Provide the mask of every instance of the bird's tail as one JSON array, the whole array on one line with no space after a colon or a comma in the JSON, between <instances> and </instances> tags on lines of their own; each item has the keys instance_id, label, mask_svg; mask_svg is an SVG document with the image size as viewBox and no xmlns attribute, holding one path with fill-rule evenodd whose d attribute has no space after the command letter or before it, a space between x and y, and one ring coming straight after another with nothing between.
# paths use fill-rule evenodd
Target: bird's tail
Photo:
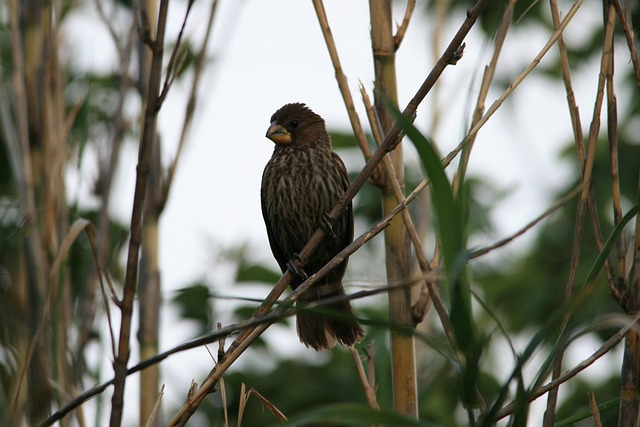
<instances>
[{"instance_id":1,"label":"bird's tail","mask_svg":"<svg viewBox=\"0 0 640 427\"><path fill-rule=\"evenodd\" d=\"M313 348L318 351L332 348L337 341L346 346L350 346L360 341L366 335L355 318L353 310L348 300L306 309L299 306L300 310L297 314L297 330L300 340L305 346ZM314 285L299 298L299 302L305 304L324 299L345 295L342 284L339 280Z\"/></svg>"}]
</instances>

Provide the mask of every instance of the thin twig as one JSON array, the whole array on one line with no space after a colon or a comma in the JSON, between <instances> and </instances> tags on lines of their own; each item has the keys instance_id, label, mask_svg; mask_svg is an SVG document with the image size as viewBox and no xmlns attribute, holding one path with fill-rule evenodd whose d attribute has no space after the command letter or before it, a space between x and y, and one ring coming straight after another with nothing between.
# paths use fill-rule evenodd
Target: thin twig
<instances>
[{"instance_id":1,"label":"thin twig","mask_svg":"<svg viewBox=\"0 0 640 427\"><path fill-rule=\"evenodd\" d=\"M485 104L501 52L508 33L513 16L513 12L515 5L515 0L509 0L502 19L495 41L493 54L488 66L485 68L470 128L473 128L481 119L485 109ZM464 179L470 156L477 134L474 134L469 140L468 145L463 149L457 171L454 178L453 186L456 193L460 190L460 186Z\"/></svg>"},{"instance_id":2,"label":"thin twig","mask_svg":"<svg viewBox=\"0 0 640 427\"><path fill-rule=\"evenodd\" d=\"M161 401L164 394L165 386L165 384L162 384L160 391L153 406L151 414L149 416L145 425L147 427L151 427L155 425L155 423L157 416L157 412L160 406Z\"/></svg>"},{"instance_id":3,"label":"thin twig","mask_svg":"<svg viewBox=\"0 0 640 427\"><path fill-rule=\"evenodd\" d=\"M322 0L313 0L313 4L316 14L334 70L337 83L345 105L350 123L358 144L366 162L371 158L371 151L368 145L364 131L358 115L355 108L355 104L345 75L341 65L335 42L330 27L323 2ZM379 167L372 177L372 181L377 185L381 185L384 181L384 176Z\"/></svg>"},{"instance_id":4,"label":"thin twig","mask_svg":"<svg viewBox=\"0 0 640 427\"><path fill-rule=\"evenodd\" d=\"M404 209L401 213L408 234L415 249L416 257L422 274L426 274L430 271L430 267L423 249L422 244L408 210ZM382 128L370 99L364 87L361 84L360 88L361 94L368 116L368 117L375 141L379 146L382 141ZM383 158L383 165L386 175L389 179L396 202L400 203L404 197L402 189L395 169L391 159L388 155ZM420 308L417 311L421 314L417 319L414 315L414 321L417 325L424 318L431 300L430 293L425 293L428 297L422 299ZM423 288L428 288L426 282ZM437 286L433 288L437 293Z\"/></svg>"},{"instance_id":5,"label":"thin twig","mask_svg":"<svg viewBox=\"0 0 640 427\"><path fill-rule=\"evenodd\" d=\"M581 172L584 170L585 158L583 134L580 116L572 85L571 73L566 45L562 36L558 40L558 44L562 74L567 96L567 100L574 138L575 145ZM588 203L597 246L600 251L603 246L603 242L602 233L598 223L598 214L593 197L589 197ZM613 279L614 275L610 262L607 260L605 264L606 275L612 295L620 304L622 301L621 293L617 288ZM560 15L557 0L551 0L550 5L555 29L560 27Z\"/></svg>"},{"instance_id":6,"label":"thin twig","mask_svg":"<svg viewBox=\"0 0 640 427\"><path fill-rule=\"evenodd\" d=\"M226 385L223 375L220 378L220 392L223 411L224 423L224 427L229 427L228 416L228 402L226 390ZM189 398L197 391L197 387L190 388L190 392Z\"/></svg>"},{"instance_id":7,"label":"thin twig","mask_svg":"<svg viewBox=\"0 0 640 427\"><path fill-rule=\"evenodd\" d=\"M636 44L636 35L631 23L630 9L629 12L629 16L626 16L620 4L619 0L611 0L614 6L620 20L630 53L631 61L633 66L635 79L637 88L640 90L640 60Z\"/></svg>"},{"instance_id":8,"label":"thin twig","mask_svg":"<svg viewBox=\"0 0 640 427\"><path fill-rule=\"evenodd\" d=\"M589 391L588 394L590 410L591 410L594 427L602 427L598 405L596 401L595 394L593 391Z\"/></svg>"},{"instance_id":9,"label":"thin twig","mask_svg":"<svg viewBox=\"0 0 640 427\"><path fill-rule=\"evenodd\" d=\"M349 350L351 354L366 395L369 406L374 409L378 410L380 409L377 400L374 388L367 377L359 354L355 347L351 346L350 345Z\"/></svg>"},{"instance_id":10,"label":"thin twig","mask_svg":"<svg viewBox=\"0 0 640 427\"><path fill-rule=\"evenodd\" d=\"M165 78L162 90L159 95L156 104L156 108L159 110L165 99L172 84L175 80L179 71L179 68L176 63L178 53L182 47L182 40L187 21L194 2L196 0L189 0L183 21L169 60L167 67ZM162 49L161 44L160 46L157 39L156 42L157 49Z\"/></svg>"},{"instance_id":11,"label":"thin twig","mask_svg":"<svg viewBox=\"0 0 640 427\"><path fill-rule=\"evenodd\" d=\"M610 60L605 71L606 81L607 123L607 131L610 160L610 169L612 184L612 199L614 219L614 226L620 222L623 216L621 204L621 197L618 154L619 156L618 133L618 125L617 102L614 86L614 61ZM617 271L618 275L616 283L610 283L610 288L614 293L619 291L619 286L624 283L626 273L624 236L622 233L616 241ZM613 51L613 39L610 48Z\"/></svg>"},{"instance_id":12,"label":"thin twig","mask_svg":"<svg viewBox=\"0 0 640 427\"><path fill-rule=\"evenodd\" d=\"M567 97L568 106L573 130L575 145L578 151L579 157L581 163L584 158L583 137L582 128L579 111L576 101L572 83L571 73L566 45L562 36L558 37L558 47L560 55L560 60L563 80ZM550 2L553 24L557 30L560 26L560 11L556 0L551 0Z\"/></svg>"},{"instance_id":13,"label":"thin twig","mask_svg":"<svg viewBox=\"0 0 640 427\"><path fill-rule=\"evenodd\" d=\"M492 251L502 247L510 243L517 238L524 234L543 220L551 215L575 197L582 189L582 185L579 185L566 195L559 200L537 217L513 234L490 245L483 248L477 249L470 253L469 258L472 259L483 256Z\"/></svg>"},{"instance_id":14,"label":"thin twig","mask_svg":"<svg viewBox=\"0 0 640 427\"><path fill-rule=\"evenodd\" d=\"M409 24L415 8L416 2L415 0L408 0L404 15L403 20L401 24L398 28L396 33L393 38L394 40L394 47L397 52L401 44L404 39Z\"/></svg>"},{"instance_id":15,"label":"thin twig","mask_svg":"<svg viewBox=\"0 0 640 427\"><path fill-rule=\"evenodd\" d=\"M128 33L128 39L124 46L119 44L116 36L112 34L113 42L121 59L120 68L120 73L117 77L117 91L114 115L111 119L113 130L109 144L110 150L106 159L98 158L98 175L95 186L95 192L102 201L96 222L97 247L97 255L101 266L106 264L111 241L111 234L109 229L111 225L109 211L115 172L122 151L120 149L128 126L123 114L125 100L132 81L128 74L131 60L135 36L134 26L136 22L132 22ZM109 301L103 281L99 276L100 272L94 268L84 293L83 302L78 309L78 315L82 318L86 319L84 328L80 331L76 352L77 356L82 354L93 333L93 322L96 312L95 300L96 284L99 280L103 299L103 303L109 327L110 338L114 344L114 338L109 305ZM111 280L107 279L111 290L111 296L115 298L115 292ZM110 21L103 13L99 12L105 24ZM96 7L101 8L102 0L96 0ZM115 344L112 348L114 360L116 355ZM109 28L110 32L115 30Z\"/></svg>"},{"instance_id":16,"label":"thin twig","mask_svg":"<svg viewBox=\"0 0 640 427\"><path fill-rule=\"evenodd\" d=\"M161 0L159 9L156 36L154 42L155 47L152 51L152 59L142 134L140 138L139 152L133 206L130 227L130 236L124 287L121 310L122 315L117 357L114 361L114 393L112 397L112 409L110 421L110 427L120 427L122 418L124 399L124 389L127 373L127 367L130 351L130 342L133 305L137 284L140 247L142 242L142 228L148 175L150 170L152 146L156 133L156 122L159 109L158 99L162 70L163 48L164 38L168 6L168 0Z\"/></svg>"}]
</instances>

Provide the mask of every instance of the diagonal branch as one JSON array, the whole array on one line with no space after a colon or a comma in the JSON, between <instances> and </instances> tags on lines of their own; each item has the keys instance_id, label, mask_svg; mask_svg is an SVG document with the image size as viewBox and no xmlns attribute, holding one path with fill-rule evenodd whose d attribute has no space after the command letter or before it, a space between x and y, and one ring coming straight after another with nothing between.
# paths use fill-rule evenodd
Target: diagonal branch
<instances>
[{"instance_id":1,"label":"diagonal branch","mask_svg":"<svg viewBox=\"0 0 640 427\"><path fill-rule=\"evenodd\" d=\"M166 98L166 97L171 86L175 80L179 71L178 63L176 63L178 57L178 53L182 46L182 40L187 21L192 7L195 0L189 0L181 28L170 56L169 62L167 66L167 70L162 90L158 97L157 106L158 110ZM162 46L155 45L161 50Z\"/></svg>"},{"instance_id":2,"label":"diagonal branch","mask_svg":"<svg viewBox=\"0 0 640 427\"><path fill-rule=\"evenodd\" d=\"M630 53L631 57L631 61L633 66L635 79L637 88L640 90L640 60L635 40L636 40L636 35L632 25L630 5L628 3L626 9L627 15L620 4L619 0L612 0L612 3L620 20Z\"/></svg>"},{"instance_id":3,"label":"diagonal branch","mask_svg":"<svg viewBox=\"0 0 640 427\"><path fill-rule=\"evenodd\" d=\"M496 36L493 54L489 63L485 68L470 128L472 128L479 122L483 115L485 108L485 103L494 77L497 64L509 30L515 6L515 0L509 0ZM457 171L454 177L454 190L456 193L460 191L460 186L464 179L473 146L476 138L476 133L469 140L468 146L463 149Z\"/></svg>"},{"instance_id":4,"label":"diagonal branch","mask_svg":"<svg viewBox=\"0 0 640 427\"><path fill-rule=\"evenodd\" d=\"M577 195L582 189L582 185L579 185L546 210L536 218L531 221L522 228L513 234L488 246L481 248L475 250L468 255L470 259L481 257L494 250L502 247L510 243L517 238L557 211Z\"/></svg>"},{"instance_id":5,"label":"diagonal branch","mask_svg":"<svg viewBox=\"0 0 640 427\"><path fill-rule=\"evenodd\" d=\"M395 50L398 50L403 40L406 33L407 29L415 8L416 2L415 0L408 0L404 16L402 22L398 28L396 33L393 38L394 40L394 46Z\"/></svg>"}]
</instances>

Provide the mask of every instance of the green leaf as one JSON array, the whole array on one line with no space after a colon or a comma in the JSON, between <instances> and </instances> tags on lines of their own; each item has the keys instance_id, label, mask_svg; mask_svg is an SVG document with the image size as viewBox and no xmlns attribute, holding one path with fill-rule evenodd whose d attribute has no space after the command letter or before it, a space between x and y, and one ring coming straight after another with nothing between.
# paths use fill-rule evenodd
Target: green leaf
<instances>
[{"instance_id":1,"label":"green leaf","mask_svg":"<svg viewBox=\"0 0 640 427\"><path fill-rule=\"evenodd\" d=\"M591 269L585 282L585 285L594 281L601 270L614 245L627 223L637 214L640 209L640 202L637 202L624 216L614 229L604 245L602 250L596 259Z\"/></svg>"},{"instance_id":2,"label":"green leaf","mask_svg":"<svg viewBox=\"0 0 640 427\"><path fill-rule=\"evenodd\" d=\"M400 127L413 143L417 150L423 166L431 180L431 192L437 220L437 229L442 250L444 265L450 285L451 321L456 337L457 343L461 350L466 352L474 347L474 340L473 323L471 311L471 295L466 278L465 270L466 262L466 250L464 240L464 211L466 204L461 201L457 204L454 198L452 187L446 175L437 152L431 143L416 129L408 118L403 115L396 109L391 109Z\"/></svg>"},{"instance_id":3,"label":"green leaf","mask_svg":"<svg viewBox=\"0 0 640 427\"><path fill-rule=\"evenodd\" d=\"M433 146L413 125L408 119L397 111L396 119L405 133L413 143L417 150L423 166L431 181L431 190L434 207L436 212L438 232L440 233L443 256L446 270L449 272L454 262L456 255L462 244L457 215L452 188L447 178L439 157Z\"/></svg>"},{"instance_id":4,"label":"green leaf","mask_svg":"<svg viewBox=\"0 0 640 427\"><path fill-rule=\"evenodd\" d=\"M425 422L419 421L401 414L380 410L376 410L364 404L340 403L316 407L292 417L285 423L277 424L277 426L300 426L309 424L322 425L350 425L357 426L377 424L392 424L398 426L428 426ZM429 426L434 426L430 422Z\"/></svg>"},{"instance_id":5,"label":"green leaf","mask_svg":"<svg viewBox=\"0 0 640 427\"><path fill-rule=\"evenodd\" d=\"M277 282L282 275L264 266L257 264L253 264L249 265L242 263L238 267L236 278L236 283L251 282L253 283L258 282L272 284Z\"/></svg>"},{"instance_id":6,"label":"green leaf","mask_svg":"<svg viewBox=\"0 0 640 427\"><path fill-rule=\"evenodd\" d=\"M211 309L212 295L208 286L201 284L194 284L194 285L177 290L172 302L180 309L181 315L184 319L194 320L199 323L202 330L205 331L210 330L212 325L211 316Z\"/></svg>"},{"instance_id":7,"label":"green leaf","mask_svg":"<svg viewBox=\"0 0 640 427\"><path fill-rule=\"evenodd\" d=\"M583 420L587 419L592 418L593 414L590 409L578 413L555 423L554 427L572 426L576 423ZM620 398L616 398L598 405L598 412L601 414L605 412L618 409Z\"/></svg>"}]
</instances>

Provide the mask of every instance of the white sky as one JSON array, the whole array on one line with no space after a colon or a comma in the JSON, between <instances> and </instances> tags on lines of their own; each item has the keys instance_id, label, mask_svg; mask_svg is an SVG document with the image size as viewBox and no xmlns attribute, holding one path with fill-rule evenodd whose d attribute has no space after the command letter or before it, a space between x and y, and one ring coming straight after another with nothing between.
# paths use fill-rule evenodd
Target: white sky
<instances>
[{"instance_id":1,"label":"white sky","mask_svg":"<svg viewBox=\"0 0 640 427\"><path fill-rule=\"evenodd\" d=\"M203 77L194 125L179 166L170 198L160 224L160 260L165 300L172 296L171 291L202 279L218 280L228 276L217 274L213 249L247 240L255 257L276 266L270 255L260 210L259 189L262 170L271 153L273 144L264 137L271 113L287 102L303 101L326 120L331 129L349 130L349 123L311 2L287 0L233 2L222 0L219 7L210 48L211 66ZM494 205L494 219L498 229L495 239L515 231L551 204L550 195L570 178L567 165L558 162L558 155L571 136L564 89L536 72L519 88L478 135L468 172L484 177L498 189L511 191L509 197ZM482 70L489 60L491 48L475 28L466 41L465 55L458 65L446 69L440 83L438 100L430 96L418 110L418 126L437 141L442 153L448 153L463 137L478 91ZM373 79L367 2L326 0L326 10L344 69L363 124L366 120L357 87L361 80L371 93ZM435 61L430 42L433 25L424 12L425 2L420 1L397 60L400 106L407 104ZM68 18L66 45L75 65L95 69L119 67L106 32L93 9L93 2L88 2L84 12ZM550 34L521 26L509 36L498 70L498 78L512 80L545 43ZM187 389L186 378L199 379L210 362L205 350L196 350L163 363L169 401L181 401ZM178 82L173 88L158 118L166 162L175 152L189 83ZM131 146L122 166L114 199L113 214L125 223L129 223L137 147ZM597 63L588 63L576 73L574 83L584 126L590 121L597 78ZM567 43L580 43L586 28L601 21L600 7L585 3L568 29ZM208 17L208 2L196 2L187 29L187 35L199 41ZM175 329L172 316L163 316L163 350L192 336L186 328ZM81 175L69 177L71 195L83 194L95 175L88 164ZM168 40L173 40L182 22L185 2L171 1ZM278 342L294 342L292 353L309 354L287 330L269 331ZM460 10L446 25L441 39L447 43L466 16ZM442 117L437 129L427 128L436 109ZM500 95L501 88L490 91L487 107ZM134 417L135 405L128 405L126 417ZM565 14L571 4L562 0L561 9ZM395 10L396 21L402 20L403 9ZM129 392L135 392L136 378L130 382ZM225 289L226 293L237 294L243 290ZM410 158L414 151L409 147L405 151ZM558 55L554 47L549 55Z\"/></svg>"}]
</instances>

